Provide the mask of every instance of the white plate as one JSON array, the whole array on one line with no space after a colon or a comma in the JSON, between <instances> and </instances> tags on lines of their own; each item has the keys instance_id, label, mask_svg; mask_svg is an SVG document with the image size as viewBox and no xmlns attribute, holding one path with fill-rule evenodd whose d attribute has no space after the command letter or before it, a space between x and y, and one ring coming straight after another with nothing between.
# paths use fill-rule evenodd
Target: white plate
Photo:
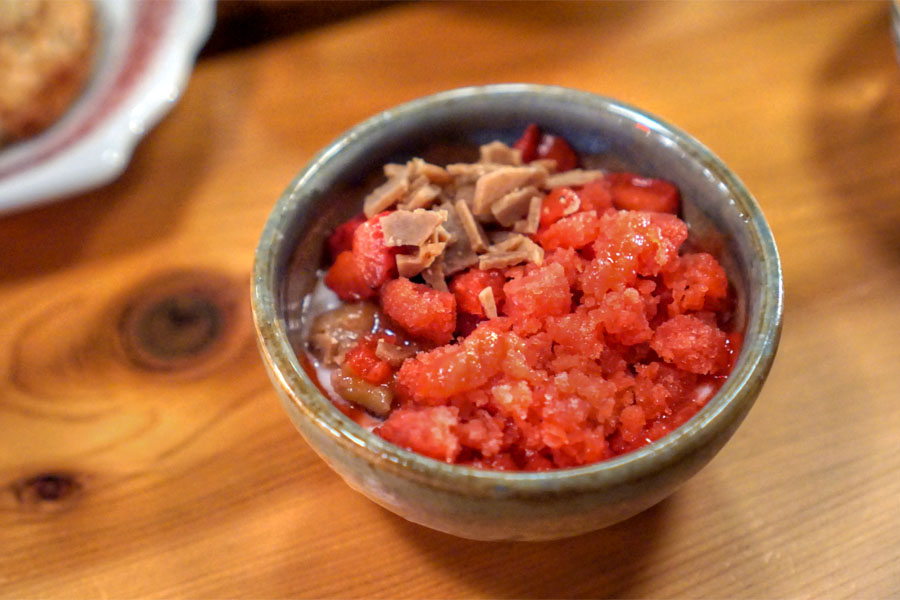
<instances>
[{"instance_id":1,"label":"white plate","mask_svg":"<svg viewBox=\"0 0 900 600\"><path fill-rule=\"evenodd\" d=\"M96 0L100 24L100 42L92 76L86 89L60 121L36 137L4 148L0 152L0 213L9 212L85 191L114 180L125 168L140 138L167 113L184 90L198 52L210 34L215 18L215 7L212 0Z\"/></svg>"}]
</instances>

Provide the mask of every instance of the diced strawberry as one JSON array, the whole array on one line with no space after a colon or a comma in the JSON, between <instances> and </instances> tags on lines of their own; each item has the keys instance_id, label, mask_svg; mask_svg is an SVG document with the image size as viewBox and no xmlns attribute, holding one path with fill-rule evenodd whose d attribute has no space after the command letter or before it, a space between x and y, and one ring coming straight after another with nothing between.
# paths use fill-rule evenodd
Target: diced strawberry
<instances>
[{"instance_id":1,"label":"diced strawberry","mask_svg":"<svg viewBox=\"0 0 900 600\"><path fill-rule=\"evenodd\" d=\"M382 213L371 218L357 226L353 234L352 247L353 254L357 264L357 269L366 283L373 288L378 288L390 279L396 276L396 267L395 256L400 249L386 246L380 219L386 213Z\"/></svg>"},{"instance_id":2,"label":"diced strawberry","mask_svg":"<svg viewBox=\"0 0 900 600\"><path fill-rule=\"evenodd\" d=\"M600 178L582 186L577 189L577 193L581 199L581 206L580 210L585 211L595 210L600 214L613 207L613 202L610 182L605 178Z\"/></svg>"},{"instance_id":3,"label":"diced strawberry","mask_svg":"<svg viewBox=\"0 0 900 600\"><path fill-rule=\"evenodd\" d=\"M679 193L677 188L670 182L660 179L643 177L633 173L624 172L607 175L611 185L612 200L616 208L624 210L638 210L677 214L679 206Z\"/></svg>"},{"instance_id":4,"label":"diced strawberry","mask_svg":"<svg viewBox=\"0 0 900 600\"><path fill-rule=\"evenodd\" d=\"M537 157L543 159L551 159L556 161L557 172L567 171L576 168L578 161L577 156L572 148L562 137L550 134L544 134L541 139L537 149Z\"/></svg>"},{"instance_id":5,"label":"diced strawberry","mask_svg":"<svg viewBox=\"0 0 900 600\"><path fill-rule=\"evenodd\" d=\"M340 299L346 302L352 302L372 298L377 292L367 284L358 268L358 264L352 252L344 251L339 254L325 276L325 284L337 294Z\"/></svg>"},{"instance_id":6,"label":"diced strawberry","mask_svg":"<svg viewBox=\"0 0 900 600\"><path fill-rule=\"evenodd\" d=\"M388 281L381 290L382 307L387 315L412 336L438 344L445 344L451 341L456 325L456 298L452 293L436 290L426 285L414 283L404 277Z\"/></svg>"},{"instance_id":7,"label":"diced strawberry","mask_svg":"<svg viewBox=\"0 0 900 600\"><path fill-rule=\"evenodd\" d=\"M540 138L540 129L536 124L532 123L525 130L520 138L513 144L512 148L520 150L522 154L522 158L523 162L527 163L537 158L537 149Z\"/></svg>"},{"instance_id":8,"label":"diced strawberry","mask_svg":"<svg viewBox=\"0 0 900 600\"><path fill-rule=\"evenodd\" d=\"M506 281L506 277L499 269L489 270L482 270L475 267L453 277L449 285L450 290L456 298L458 310L480 317L486 317L485 312L478 295L487 287L491 287L493 293L496 306L500 307L503 300L503 285Z\"/></svg>"},{"instance_id":9,"label":"diced strawberry","mask_svg":"<svg viewBox=\"0 0 900 600\"><path fill-rule=\"evenodd\" d=\"M565 139L557 135L542 133L539 127L535 124L530 124L519 139L513 144L512 148L521 150L523 162L528 163L536 159L551 159L556 161L557 171L567 171L576 167L578 163L577 155Z\"/></svg>"},{"instance_id":10,"label":"diced strawberry","mask_svg":"<svg viewBox=\"0 0 900 600\"><path fill-rule=\"evenodd\" d=\"M331 260L334 261L341 252L352 250L353 239L356 228L366 221L364 214L361 213L337 227L327 240L327 246Z\"/></svg>"},{"instance_id":11,"label":"diced strawberry","mask_svg":"<svg viewBox=\"0 0 900 600\"><path fill-rule=\"evenodd\" d=\"M579 193L569 187L559 187L551 190L545 197L542 202L540 218L540 227L545 228L553 224L563 217L574 213L581 209L582 204L582 200Z\"/></svg>"},{"instance_id":12,"label":"diced strawberry","mask_svg":"<svg viewBox=\"0 0 900 600\"><path fill-rule=\"evenodd\" d=\"M375 385L379 385L387 382L391 379L393 372L389 364L376 356L375 347L377 342L365 338L345 354L343 367L349 370L352 375L363 379Z\"/></svg>"}]
</instances>

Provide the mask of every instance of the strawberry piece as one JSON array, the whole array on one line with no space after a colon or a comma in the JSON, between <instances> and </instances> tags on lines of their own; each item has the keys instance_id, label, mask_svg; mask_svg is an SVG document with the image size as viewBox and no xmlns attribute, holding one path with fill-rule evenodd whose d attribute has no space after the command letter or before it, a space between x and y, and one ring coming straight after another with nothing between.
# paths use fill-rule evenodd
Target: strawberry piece
<instances>
[{"instance_id":1,"label":"strawberry piece","mask_svg":"<svg viewBox=\"0 0 900 600\"><path fill-rule=\"evenodd\" d=\"M397 275L395 256L400 248L389 247L386 245L380 219L385 213L381 213L358 225L355 229L352 241L352 251L357 265L357 269L368 286L376 289Z\"/></svg>"},{"instance_id":2,"label":"strawberry piece","mask_svg":"<svg viewBox=\"0 0 900 600\"><path fill-rule=\"evenodd\" d=\"M352 245L354 233L358 226L365 222L365 216L361 213L337 227L327 240L327 247L331 260L334 261L341 252L352 250Z\"/></svg>"},{"instance_id":3,"label":"strawberry piece","mask_svg":"<svg viewBox=\"0 0 900 600\"><path fill-rule=\"evenodd\" d=\"M459 310L478 317L486 317L484 310L478 295L488 286L492 289L496 306L500 308L503 298L503 286L506 281L506 277L499 269L489 270L482 270L476 267L468 270L453 277L449 285L450 290L455 296Z\"/></svg>"},{"instance_id":4,"label":"strawberry piece","mask_svg":"<svg viewBox=\"0 0 900 600\"><path fill-rule=\"evenodd\" d=\"M545 228L551 225L560 219L581 209L582 201L580 194L570 187L559 187L553 189L547 194L542 202L540 218L540 227Z\"/></svg>"},{"instance_id":5,"label":"strawberry piece","mask_svg":"<svg viewBox=\"0 0 900 600\"><path fill-rule=\"evenodd\" d=\"M376 341L364 338L359 343L346 353L343 367L353 375L375 385L379 385L388 382L393 374L393 370L387 362L379 358L375 352Z\"/></svg>"},{"instance_id":6,"label":"strawberry piece","mask_svg":"<svg viewBox=\"0 0 900 600\"><path fill-rule=\"evenodd\" d=\"M645 177L631 173L615 173L608 176L611 184L612 201L616 208L623 210L637 210L677 214L679 206L679 193L677 188L671 183L665 180Z\"/></svg>"},{"instance_id":7,"label":"strawberry piece","mask_svg":"<svg viewBox=\"0 0 900 600\"><path fill-rule=\"evenodd\" d=\"M605 178L601 178L583 185L577 189L577 193L581 200L581 211L586 211L595 210L600 214L613 207L613 201L610 182Z\"/></svg>"},{"instance_id":8,"label":"strawberry piece","mask_svg":"<svg viewBox=\"0 0 900 600\"><path fill-rule=\"evenodd\" d=\"M537 152L538 158L545 159L551 159L556 161L557 171L561 172L570 170L576 168L578 161L577 157L574 151L571 147L562 137L550 134L544 134L537 148Z\"/></svg>"},{"instance_id":9,"label":"strawberry piece","mask_svg":"<svg viewBox=\"0 0 900 600\"><path fill-rule=\"evenodd\" d=\"M381 296L382 307L387 315L412 336L438 344L446 344L451 341L456 325L456 298L452 293L436 290L426 285L414 283L404 277L388 281L382 289Z\"/></svg>"},{"instance_id":10,"label":"strawberry piece","mask_svg":"<svg viewBox=\"0 0 900 600\"><path fill-rule=\"evenodd\" d=\"M346 302L353 302L368 299L375 295L375 290L368 285L358 268L357 262L353 253L349 251L339 253L334 263L325 275L325 284L337 294L340 299Z\"/></svg>"},{"instance_id":11,"label":"strawberry piece","mask_svg":"<svg viewBox=\"0 0 900 600\"><path fill-rule=\"evenodd\" d=\"M525 130L520 138L513 144L512 148L520 150L522 154L522 160L526 163L530 162L538 157L537 149L541 134L539 128L536 124L532 123Z\"/></svg>"}]
</instances>

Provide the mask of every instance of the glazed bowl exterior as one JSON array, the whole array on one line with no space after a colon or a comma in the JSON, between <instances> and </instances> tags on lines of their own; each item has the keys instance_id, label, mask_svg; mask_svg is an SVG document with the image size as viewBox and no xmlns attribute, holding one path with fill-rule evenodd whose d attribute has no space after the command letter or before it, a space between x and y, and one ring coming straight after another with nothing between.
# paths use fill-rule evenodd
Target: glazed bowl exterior
<instances>
[{"instance_id":1,"label":"glazed bowl exterior","mask_svg":"<svg viewBox=\"0 0 900 600\"><path fill-rule=\"evenodd\" d=\"M571 89L527 84L502 84L453 90L426 97L383 112L344 133L306 165L277 202L261 236L256 255L252 283L252 308L261 355L288 415L311 447L353 488L410 521L462 537L486 540L534 540L567 537L599 529L631 517L665 498L704 466L732 435L757 398L772 363L780 334L782 315L782 274L774 240L755 200L727 167L692 137L646 113L615 100ZM364 191L384 163L408 160L437 142L447 147L476 146L498 138L510 143L531 122L565 137L580 154L606 158L606 164L672 181L682 190L682 218L689 223L691 242L718 255L735 286L746 340L732 373L721 389L695 417L667 436L632 453L589 466L536 473L490 471L443 463L400 448L355 424L332 405L304 369L297 353L302 352L301 319L304 295L312 289L322 262L323 241L336 225L359 212Z\"/></svg>"}]
</instances>

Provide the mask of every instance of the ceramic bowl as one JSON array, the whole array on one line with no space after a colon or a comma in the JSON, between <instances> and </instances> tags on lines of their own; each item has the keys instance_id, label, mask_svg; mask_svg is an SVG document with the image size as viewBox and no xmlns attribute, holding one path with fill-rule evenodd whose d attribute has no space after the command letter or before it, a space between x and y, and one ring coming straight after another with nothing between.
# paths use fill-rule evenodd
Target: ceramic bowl
<instances>
[{"instance_id":1,"label":"ceramic bowl","mask_svg":"<svg viewBox=\"0 0 900 600\"><path fill-rule=\"evenodd\" d=\"M261 355L286 411L309 445L352 487L405 519L465 538L533 540L559 538L589 532L626 519L662 500L701 469L734 433L759 394L776 352L782 320L782 276L775 243L758 205L735 175L696 139L657 118L618 101L571 89L523 84L504 84L453 90L423 98L386 111L354 127L321 151L297 176L277 202L261 236L255 259L252 286L252 307ZM683 198L682 216L690 225L692 242L717 253L736 288L745 327L745 343L732 373L722 388L694 418L659 441L612 460L578 468L535 473L490 471L442 463L397 447L357 425L338 411L316 386L298 358L303 297L313 288L322 258L323 239L336 225L361 210L361 186L372 185L371 175L385 163L408 160L439 141L445 148L474 147L497 138L511 143L531 121L566 138L582 155L591 155L606 164L668 179L679 185Z\"/></svg>"}]
</instances>

